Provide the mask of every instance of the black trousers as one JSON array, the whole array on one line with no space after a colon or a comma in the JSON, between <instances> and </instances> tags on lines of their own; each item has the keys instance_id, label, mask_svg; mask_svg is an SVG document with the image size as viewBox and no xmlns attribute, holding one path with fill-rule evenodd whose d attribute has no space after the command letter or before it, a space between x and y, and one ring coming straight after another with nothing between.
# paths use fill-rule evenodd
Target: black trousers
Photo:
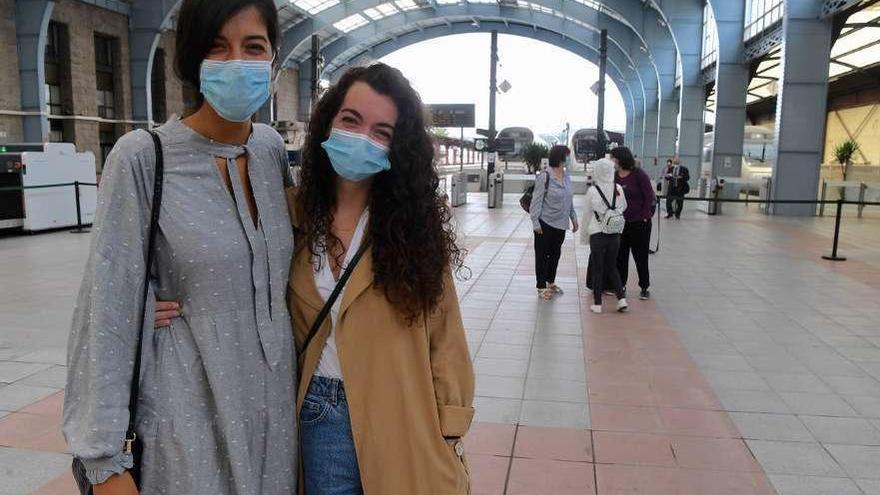
<instances>
[{"instance_id":1,"label":"black trousers","mask_svg":"<svg viewBox=\"0 0 880 495\"><path fill-rule=\"evenodd\" d=\"M678 218L680 217L683 207L683 195L675 195L669 194L666 201L666 206L667 216L671 216L673 215Z\"/></svg>"},{"instance_id":2,"label":"black trousers","mask_svg":"<svg viewBox=\"0 0 880 495\"><path fill-rule=\"evenodd\" d=\"M639 279L638 284L641 289L646 290L650 287L649 259L649 249L652 227L652 222L649 218L647 221L626 222L625 228L621 236L620 246L617 259L617 268L624 288L628 279L629 257L631 251L636 265Z\"/></svg>"},{"instance_id":3,"label":"black trousers","mask_svg":"<svg viewBox=\"0 0 880 495\"><path fill-rule=\"evenodd\" d=\"M535 260L536 288L542 289L555 282L559 261L561 254L561 249L565 236L565 230L555 228L546 224L545 222L539 221L544 234L539 234L535 233L534 245L535 251Z\"/></svg>"},{"instance_id":4,"label":"black trousers","mask_svg":"<svg viewBox=\"0 0 880 495\"><path fill-rule=\"evenodd\" d=\"M615 293L619 299L624 297L623 285L616 265L621 238L621 234L612 234L598 233L590 236L590 260L593 291L594 305L602 305L602 289L594 290L598 287L601 288L606 280L611 284L607 287Z\"/></svg>"}]
</instances>

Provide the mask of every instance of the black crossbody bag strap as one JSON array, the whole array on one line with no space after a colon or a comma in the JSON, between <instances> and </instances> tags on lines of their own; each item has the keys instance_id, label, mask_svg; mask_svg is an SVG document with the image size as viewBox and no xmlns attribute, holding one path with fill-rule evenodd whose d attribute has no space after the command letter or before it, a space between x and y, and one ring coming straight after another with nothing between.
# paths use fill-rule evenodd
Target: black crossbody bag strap
<instances>
[{"instance_id":1,"label":"black crossbody bag strap","mask_svg":"<svg viewBox=\"0 0 880 495\"><path fill-rule=\"evenodd\" d=\"M353 257L341 275L333 291L316 317L304 342L299 350L300 354L304 353L319 330L348 281L352 273L360 260L369 247L369 243L365 240Z\"/></svg>"},{"instance_id":2,"label":"black crossbody bag strap","mask_svg":"<svg viewBox=\"0 0 880 495\"><path fill-rule=\"evenodd\" d=\"M143 299L143 308L140 317L136 343L136 348L132 373L128 410L129 416L123 451L132 455L134 462L133 467L128 471L137 486L140 487L140 463L142 456L142 443L137 440L135 428L137 404L139 395L139 386L144 325L146 319L147 303L154 250L155 240L158 229L159 210L161 206L164 169L164 162L161 142L157 134L152 131L147 131L151 134L154 144L156 157L153 195L152 199L145 265L145 275ZM94 491L91 483L87 476L85 467L79 458L74 458L71 467L74 479L81 495L93 495Z\"/></svg>"},{"instance_id":3,"label":"black crossbody bag strap","mask_svg":"<svg viewBox=\"0 0 880 495\"><path fill-rule=\"evenodd\" d=\"M606 197L601 189L598 185L594 185L594 186L608 209L615 210L616 208L616 186L614 186L614 193L612 201L610 205ZM601 221L601 220L597 212L594 209L594 214L597 220Z\"/></svg>"},{"instance_id":4,"label":"black crossbody bag strap","mask_svg":"<svg viewBox=\"0 0 880 495\"><path fill-rule=\"evenodd\" d=\"M143 292L143 308L139 322L138 333L129 400L129 419L126 436L126 450L131 451L133 443L136 439L135 426L137 405L139 394L139 387L141 363L141 356L143 344L143 329L145 324L151 272L153 263L155 244L157 233L163 189L164 159L161 141L157 133L153 131L148 131L153 139L156 157L153 196L147 247L146 270Z\"/></svg>"}]
</instances>

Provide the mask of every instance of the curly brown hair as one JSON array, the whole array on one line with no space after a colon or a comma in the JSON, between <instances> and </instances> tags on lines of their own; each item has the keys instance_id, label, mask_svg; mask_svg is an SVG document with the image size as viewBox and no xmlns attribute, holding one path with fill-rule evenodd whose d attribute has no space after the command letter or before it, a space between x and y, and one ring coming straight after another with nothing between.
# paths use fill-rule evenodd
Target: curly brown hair
<instances>
[{"instance_id":1,"label":"curly brown hair","mask_svg":"<svg viewBox=\"0 0 880 495\"><path fill-rule=\"evenodd\" d=\"M451 268L457 273L463 268L465 250L458 246L446 195L438 188L440 180L434 161L435 149L428 128L429 120L420 97L400 71L387 65L379 64L349 69L334 86L327 91L313 109L303 153L300 181L297 197L298 209L302 216L300 223L300 249L307 247L317 263L322 252L342 253L342 242L331 231L334 210L337 203L336 174L321 144L327 139L334 118L340 110L349 89L356 81L365 83L378 93L390 98L397 107L398 116L389 150L390 170L377 174L372 181L369 203L370 216L366 238L371 244L372 251L374 284L383 291L388 301L412 323L433 311L442 299L445 290L444 277Z\"/></svg>"}]
</instances>

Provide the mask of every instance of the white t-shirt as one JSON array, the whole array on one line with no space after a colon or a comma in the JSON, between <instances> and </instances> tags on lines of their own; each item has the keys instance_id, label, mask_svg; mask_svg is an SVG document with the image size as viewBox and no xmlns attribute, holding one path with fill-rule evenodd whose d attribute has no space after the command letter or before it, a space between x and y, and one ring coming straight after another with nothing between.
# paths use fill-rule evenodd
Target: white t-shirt
<instances>
[{"instance_id":1,"label":"white t-shirt","mask_svg":"<svg viewBox=\"0 0 880 495\"><path fill-rule=\"evenodd\" d=\"M346 286L340 294L331 308L329 317L331 321L331 331L323 350L314 375L329 378L343 379L341 367L338 356L336 342L336 325L341 303L345 294ZM332 271L328 254L324 251L321 255L320 269L314 273L317 289L322 299L325 303L330 297L337 283ZM344 259L341 274L351 261L361 244L369 215L367 209L362 214L359 220Z\"/></svg>"}]
</instances>

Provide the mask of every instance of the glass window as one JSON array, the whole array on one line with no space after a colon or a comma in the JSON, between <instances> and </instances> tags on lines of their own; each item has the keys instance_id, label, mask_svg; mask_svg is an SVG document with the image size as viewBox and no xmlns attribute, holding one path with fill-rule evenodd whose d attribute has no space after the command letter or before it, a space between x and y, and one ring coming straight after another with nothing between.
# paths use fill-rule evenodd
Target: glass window
<instances>
[{"instance_id":1,"label":"glass window","mask_svg":"<svg viewBox=\"0 0 880 495\"><path fill-rule=\"evenodd\" d=\"M713 11L708 2L704 4L702 47L702 57L701 68L705 68L711 65L717 61L717 41L716 24Z\"/></svg>"},{"instance_id":2,"label":"glass window","mask_svg":"<svg viewBox=\"0 0 880 495\"><path fill-rule=\"evenodd\" d=\"M114 68L116 64L116 39L96 33L94 38L95 50L96 90L97 109L98 117L108 119L116 119L116 96L116 74Z\"/></svg>"},{"instance_id":3,"label":"glass window","mask_svg":"<svg viewBox=\"0 0 880 495\"><path fill-rule=\"evenodd\" d=\"M101 152L101 160L102 166L106 161L106 159L116 142L116 132L114 124L102 123L99 126L99 141Z\"/></svg>"},{"instance_id":4,"label":"glass window","mask_svg":"<svg viewBox=\"0 0 880 495\"><path fill-rule=\"evenodd\" d=\"M747 41L761 34L782 20L784 9L784 0L746 0L746 6L744 22L744 40Z\"/></svg>"}]
</instances>

